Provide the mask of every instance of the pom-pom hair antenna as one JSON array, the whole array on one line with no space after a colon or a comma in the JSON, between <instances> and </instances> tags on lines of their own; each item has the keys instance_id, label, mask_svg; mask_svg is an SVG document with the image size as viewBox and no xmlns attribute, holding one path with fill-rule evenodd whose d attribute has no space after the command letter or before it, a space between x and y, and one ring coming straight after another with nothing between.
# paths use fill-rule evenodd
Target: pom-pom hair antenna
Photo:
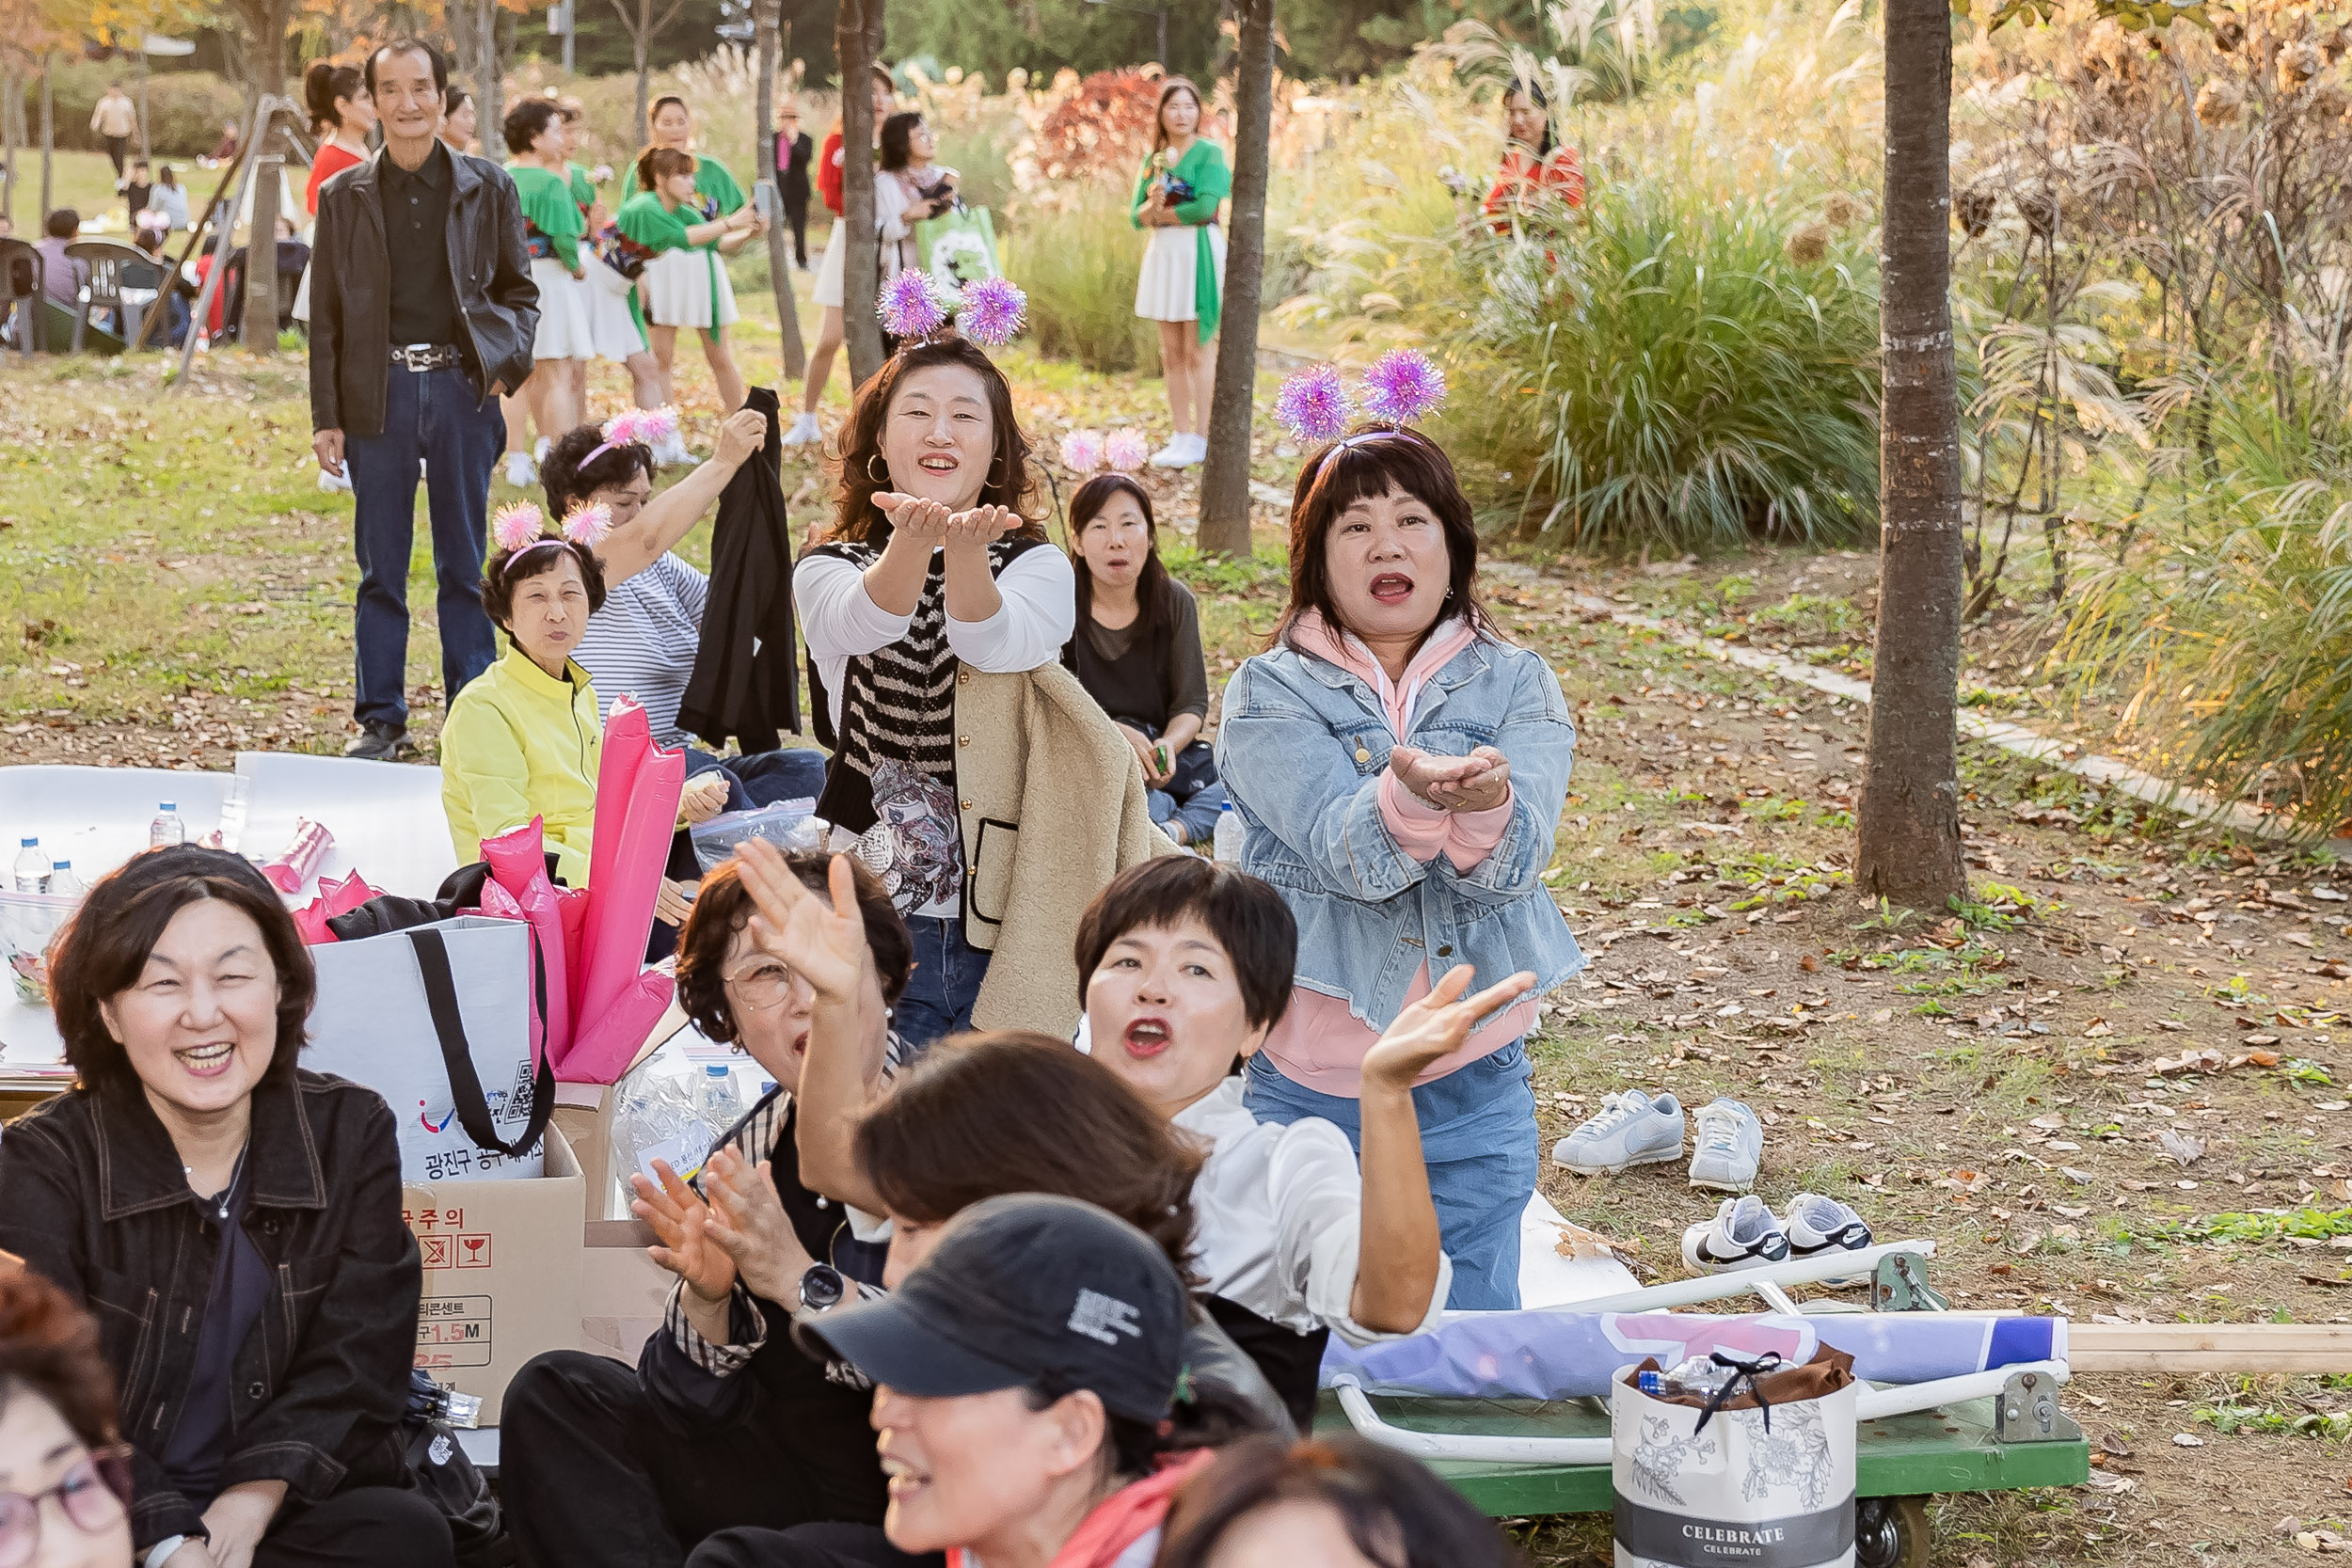
<instances>
[{"instance_id":1,"label":"pom-pom hair antenna","mask_svg":"<svg viewBox=\"0 0 2352 1568\"><path fill-rule=\"evenodd\" d=\"M958 325L966 338L988 348L1002 347L1021 331L1025 318L1025 293L1006 279L993 277L964 285L956 313Z\"/></svg>"},{"instance_id":2,"label":"pom-pom hair antenna","mask_svg":"<svg viewBox=\"0 0 2352 1568\"><path fill-rule=\"evenodd\" d=\"M1139 471L1149 459L1149 443L1141 432L1133 428L1123 428L1112 431L1103 444L1104 460L1112 470L1130 473Z\"/></svg>"},{"instance_id":3,"label":"pom-pom hair antenna","mask_svg":"<svg viewBox=\"0 0 2352 1568\"><path fill-rule=\"evenodd\" d=\"M497 544L511 554L519 551L545 537L545 518L540 507L527 501L510 504L499 510L492 518L491 532Z\"/></svg>"},{"instance_id":4,"label":"pom-pom hair antenna","mask_svg":"<svg viewBox=\"0 0 2352 1568\"><path fill-rule=\"evenodd\" d=\"M1352 409L1351 400L1336 367L1321 365L1297 372L1282 383L1276 403L1277 419L1298 439L1311 445L1333 441L1345 434Z\"/></svg>"},{"instance_id":5,"label":"pom-pom hair antenna","mask_svg":"<svg viewBox=\"0 0 2352 1568\"><path fill-rule=\"evenodd\" d=\"M1396 426L1415 422L1441 405L1448 392L1443 372L1424 356L1413 350L1395 350L1379 357L1364 375L1363 407L1373 419Z\"/></svg>"},{"instance_id":6,"label":"pom-pom hair antenna","mask_svg":"<svg viewBox=\"0 0 2352 1568\"><path fill-rule=\"evenodd\" d=\"M948 315L931 288L929 273L915 269L906 269L896 275L882 287L876 305L882 328L894 338L919 341L930 337L945 325Z\"/></svg>"},{"instance_id":7,"label":"pom-pom hair antenna","mask_svg":"<svg viewBox=\"0 0 2352 1568\"><path fill-rule=\"evenodd\" d=\"M1090 430L1076 430L1066 435L1060 443L1059 457L1064 467L1076 474L1091 473L1104 460L1105 444L1100 433Z\"/></svg>"},{"instance_id":8,"label":"pom-pom hair antenna","mask_svg":"<svg viewBox=\"0 0 2352 1568\"><path fill-rule=\"evenodd\" d=\"M611 530L612 520L610 507L601 503L578 505L565 517L561 531L563 539L593 550L602 543Z\"/></svg>"},{"instance_id":9,"label":"pom-pom hair antenna","mask_svg":"<svg viewBox=\"0 0 2352 1568\"><path fill-rule=\"evenodd\" d=\"M601 428L602 442L583 457L578 467L582 469L605 453L624 445L639 442L657 449L679 433L680 418L673 406L656 409L628 409L609 420Z\"/></svg>"}]
</instances>

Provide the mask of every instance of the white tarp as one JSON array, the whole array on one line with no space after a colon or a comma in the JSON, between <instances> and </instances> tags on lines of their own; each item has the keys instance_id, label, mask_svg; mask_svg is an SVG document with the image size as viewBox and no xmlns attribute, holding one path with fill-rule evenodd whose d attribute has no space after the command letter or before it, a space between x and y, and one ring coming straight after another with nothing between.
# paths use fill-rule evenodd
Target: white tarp
<instances>
[{"instance_id":1,"label":"white tarp","mask_svg":"<svg viewBox=\"0 0 2352 1568\"><path fill-rule=\"evenodd\" d=\"M321 822L336 839L317 874L339 877L356 869L379 892L430 898L456 863L440 796L438 768L287 753L240 752L233 773L48 765L0 767L0 854L13 861L23 836L35 835L51 859L69 859L85 884L107 873L148 846L150 826L162 800L173 801L191 843L220 832L224 847L262 862L287 848L300 816ZM12 985L0 997L0 1072L56 1063L63 1050L46 1006L23 1003ZM315 894L315 880L289 902L305 903Z\"/></svg>"}]
</instances>

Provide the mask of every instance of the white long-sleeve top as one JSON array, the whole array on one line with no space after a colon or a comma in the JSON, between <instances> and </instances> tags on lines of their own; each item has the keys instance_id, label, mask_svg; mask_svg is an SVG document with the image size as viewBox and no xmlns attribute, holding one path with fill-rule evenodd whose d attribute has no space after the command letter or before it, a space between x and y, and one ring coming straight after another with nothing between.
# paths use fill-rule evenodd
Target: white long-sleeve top
<instances>
[{"instance_id":1,"label":"white long-sleeve top","mask_svg":"<svg viewBox=\"0 0 2352 1568\"><path fill-rule=\"evenodd\" d=\"M1210 1148L1193 1193L1197 1219L1195 1268L1206 1278L1203 1289L1299 1334L1326 1326L1354 1345L1404 1337L1366 1328L1350 1312L1359 1264L1362 1191L1359 1162L1344 1132L1329 1121L1309 1117L1287 1124L1260 1121L1244 1104L1245 1080L1236 1074L1172 1118L1172 1124L1205 1141ZM1451 1263L1441 1253L1436 1285L1417 1333L1436 1325L1451 1290Z\"/></svg>"},{"instance_id":2,"label":"white long-sleeve top","mask_svg":"<svg viewBox=\"0 0 2352 1568\"><path fill-rule=\"evenodd\" d=\"M961 661L987 673L1016 673L1035 669L1058 657L1075 625L1074 574L1060 549L1048 545L1025 550L1009 562L995 580L1002 603L995 614L976 623L946 618L947 645ZM831 720L839 728L848 660L876 652L906 636L914 615L887 612L871 599L859 566L839 557L819 553L803 557L795 566L791 584L801 630L827 689Z\"/></svg>"}]
</instances>

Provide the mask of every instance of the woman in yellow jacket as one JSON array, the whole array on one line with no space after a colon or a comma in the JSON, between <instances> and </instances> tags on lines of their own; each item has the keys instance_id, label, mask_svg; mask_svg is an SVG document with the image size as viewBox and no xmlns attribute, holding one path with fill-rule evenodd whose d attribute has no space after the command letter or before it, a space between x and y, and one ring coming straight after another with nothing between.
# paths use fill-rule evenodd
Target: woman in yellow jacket
<instances>
[{"instance_id":1,"label":"woman in yellow jacket","mask_svg":"<svg viewBox=\"0 0 2352 1568\"><path fill-rule=\"evenodd\" d=\"M482 593L485 610L511 641L507 655L469 686L453 704L440 738L443 797L455 852L462 864L479 861L481 841L542 818L546 847L556 856L558 877L569 887L587 885L602 738L598 705L588 673L570 657L605 596L603 569L595 552L607 525L603 507L576 510L559 531L547 527L537 507L521 503L501 510L491 528L498 548L486 563ZM681 822L700 822L723 808L724 776L708 775L688 784L681 804ZM680 884L665 881L656 916L673 927L682 921L688 906Z\"/></svg>"}]
</instances>

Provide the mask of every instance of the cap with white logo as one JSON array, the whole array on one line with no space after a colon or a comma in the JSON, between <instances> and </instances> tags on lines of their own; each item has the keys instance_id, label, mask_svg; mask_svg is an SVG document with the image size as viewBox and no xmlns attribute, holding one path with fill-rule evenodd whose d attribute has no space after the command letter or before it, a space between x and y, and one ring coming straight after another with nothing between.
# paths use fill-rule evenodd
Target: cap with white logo
<instances>
[{"instance_id":1,"label":"cap with white logo","mask_svg":"<svg viewBox=\"0 0 2352 1568\"><path fill-rule=\"evenodd\" d=\"M847 1360L873 1382L916 1397L949 1397L1034 1386L1056 1397L1083 1388L1094 1391L1111 1413L1155 1423L1168 1413L1178 1382L1187 1317L1185 1289L1161 1247L1131 1225L1089 1203L1057 1196L1017 1195L991 1198L965 1210L948 1224L928 1259L890 1296L827 1313L795 1325L795 1338L809 1354Z\"/></svg>"}]
</instances>

